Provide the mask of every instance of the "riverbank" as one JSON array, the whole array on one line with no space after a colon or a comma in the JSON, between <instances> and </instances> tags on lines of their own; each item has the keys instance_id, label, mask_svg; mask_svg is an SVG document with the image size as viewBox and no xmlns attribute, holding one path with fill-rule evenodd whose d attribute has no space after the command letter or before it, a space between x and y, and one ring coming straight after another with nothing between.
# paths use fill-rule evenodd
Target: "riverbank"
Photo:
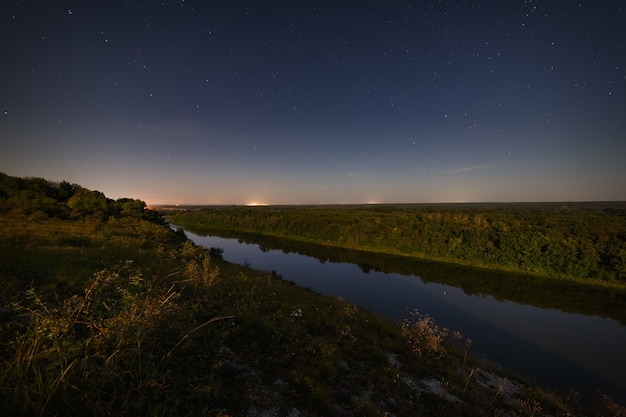
<instances>
[{"instance_id":1,"label":"riverbank","mask_svg":"<svg viewBox=\"0 0 626 417\"><path fill-rule=\"evenodd\" d=\"M468 338L474 340L472 351L498 363L510 370L527 376L566 393L574 385L585 398L599 391L610 393L621 400L626 400L626 388L621 371L626 364L622 353L626 343L623 295L618 291L584 286L569 282L508 274L433 262L418 261L400 257L340 249L282 239L232 233L198 233L184 228L187 237L200 246L223 248L224 260L262 270L271 270L296 284L333 297L340 296L350 302L394 320L407 318L407 313L416 309L433 317L439 326L461 331Z\"/></svg>"},{"instance_id":2,"label":"riverbank","mask_svg":"<svg viewBox=\"0 0 626 417\"><path fill-rule=\"evenodd\" d=\"M199 230L220 230L259 234L336 247L396 255L500 271L522 273L535 276L579 282L587 285L626 290L626 206L615 203L602 205L598 203L591 205L556 206L552 204L540 205L480 205L460 206L446 205L434 207L425 205L325 207L232 207L200 208L165 212L172 222Z\"/></svg>"},{"instance_id":3,"label":"riverbank","mask_svg":"<svg viewBox=\"0 0 626 417\"><path fill-rule=\"evenodd\" d=\"M587 415L619 405L607 398L594 399L593 409L575 394L563 398L471 355L471 341L438 326L432 319L416 312L411 319L398 323L336 298L324 296L284 281L278 276L222 262L219 251L209 251L180 239L181 235L164 227L155 235L142 221L128 220L123 225L112 219L103 223L45 220L33 223L28 217L0 216L3 250L21 241L21 258L2 260L3 283L9 282L16 293L4 291L0 348L6 365L0 376L0 410L7 415L153 415L306 415L448 415L481 416L497 412L501 415ZM59 278L67 272L66 256L84 251L107 260L104 269L79 262L80 276L60 287ZM39 258L40 264L25 264L26 260ZM28 285L25 276L39 277Z\"/></svg>"}]
</instances>

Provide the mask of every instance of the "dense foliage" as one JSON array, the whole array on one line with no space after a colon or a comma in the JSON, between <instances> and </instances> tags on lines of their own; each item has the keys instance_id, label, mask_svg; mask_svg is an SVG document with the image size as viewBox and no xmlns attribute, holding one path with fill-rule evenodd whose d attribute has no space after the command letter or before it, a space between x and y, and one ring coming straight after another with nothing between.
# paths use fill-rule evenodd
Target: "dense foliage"
<instances>
[{"instance_id":1,"label":"dense foliage","mask_svg":"<svg viewBox=\"0 0 626 417\"><path fill-rule=\"evenodd\" d=\"M223 262L219 248L208 250L194 245L148 210L143 202L131 199L109 200L103 194L66 183L57 184L38 179L17 179L1 175L0 180L0 415L18 416L90 415L95 416L181 415L236 416L394 415L451 416L514 415L573 415L582 409L575 393L565 400L526 384L490 364L467 355L471 342L438 327L431 318L416 313L412 319L397 324L338 299L326 297L291 284L270 273L259 272ZM592 415L618 415L625 410L605 395Z\"/></svg>"},{"instance_id":2,"label":"dense foliage","mask_svg":"<svg viewBox=\"0 0 626 417\"><path fill-rule=\"evenodd\" d=\"M313 241L326 244L427 258L497 269L526 272L549 276L610 281L626 281L626 205L604 204L466 205L447 205L431 206L419 205L320 207L247 207L213 208L173 211L170 218L173 223L209 229L245 231Z\"/></svg>"},{"instance_id":3,"label":"dense foliage","mask_svg":"<svg viewBox=\"0 0 626 417\"><path fill-rule=\"evenodd\" d=\"M158 213L146 209L146 203L140 200L128 198L121 198L117 200L107 199L103 193L86 189L76 184L71 184L67 181L51 182L41 178L19 178L0 173L0 214L27 216L34 221L40 221L48 218L106 220L110 217L135 217L155 223L164 223Z\"/></svg>"}]
</instances>

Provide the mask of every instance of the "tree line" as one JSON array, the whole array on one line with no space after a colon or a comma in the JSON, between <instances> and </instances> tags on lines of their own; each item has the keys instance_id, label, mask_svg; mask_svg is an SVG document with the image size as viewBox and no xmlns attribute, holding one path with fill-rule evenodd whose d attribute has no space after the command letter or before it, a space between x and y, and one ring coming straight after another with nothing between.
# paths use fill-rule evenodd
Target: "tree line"
<instances>
[{"instance_id":1,"label":"tree line","mask_svg":"<svg viewBox=\"0 0 626 417\"><path fill-rule=\"evenodd\" d=\"M626 206L618 203L564 204L438 205L346 206L268 207L225 207L178 211L171 214L170 220L174 223L198 228L258 233L364 250L370 250L459 263L475 266L565 278L591 279L607 281L626 281Z\"/></svg>"},{"instance_id":2,"label":"tree line","mask_svg":"<svg viewBox=\"0 0 626 417\"><path fill-rule=\"evenodd\" d=\"M14 177L0 172L0 214L27 216L34 221L50 218L73 219L105 220L111 217L135 217L155 223L163 223L163 219L156 211L148 210L145 201L129 198L122 198L115 200L107 198L102 192L87 189L79 185L70 183L66 181L56 182L34 177L22 178Z\"/></svg>"}]
</instances>

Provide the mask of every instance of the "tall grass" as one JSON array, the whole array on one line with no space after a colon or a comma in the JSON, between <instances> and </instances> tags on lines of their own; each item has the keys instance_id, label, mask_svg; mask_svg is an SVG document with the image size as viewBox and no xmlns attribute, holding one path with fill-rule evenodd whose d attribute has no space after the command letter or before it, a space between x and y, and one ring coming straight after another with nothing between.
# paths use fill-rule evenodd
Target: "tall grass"
<instances>
[{"instance_id":1,"label":"tall grass","mask_svg":"<svg viewBox=\"0 0 626 417\"><path fill-rule=\"evenodd\" d=\"M7 408L22 414L37 416L86 412L99 414L118 413L126 415L140 415L153 408L155 404L163 404L162 390L172 370L168 365L172 357L182 345L198 331L225 317L215 317L197 326L184 319L186 315L177 285L169 282L177 273L164 280L147 279L128 261L113 270L102 270L93 276L82 295L74 295L62 301L58 307L44 301L34 289L28 290L23 303L13 304L23 328L12 343L12 355L3 358L2 397ZM202 273L208 273L206 280L211 281L210 261L205 261L199 277L205 282ZM189 262L186 270L196 271Z\"/></svg>"}]
</instances>

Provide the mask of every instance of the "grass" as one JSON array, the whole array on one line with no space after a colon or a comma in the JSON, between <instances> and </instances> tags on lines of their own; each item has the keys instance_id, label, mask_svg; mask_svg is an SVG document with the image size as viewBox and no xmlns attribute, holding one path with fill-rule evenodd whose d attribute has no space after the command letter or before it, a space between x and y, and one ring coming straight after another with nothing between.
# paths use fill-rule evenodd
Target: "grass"
<instances>
[{"instance_id":1,"label":"grass","mask_svg":"<svg viewBox=\"0 0 626 417\"><path fill-rule=\"evenodd\" d=\"M470 354L471 342L438 327L432 318L415 313L411 319L397 323L336 298L327 297L285 281L271 272L261 272L222 261L218 250L209 251L185 241L169 228L135 219L111 219L99 222L46 219L34 223L26 217L0 217L2 304L0 343L0 414L18 416L88 415L153 416L207 415L211 416L326 415L514 416L623 415L625 409L606 397L593 409L536 387Z\"/></svg>"}]
</instances>

